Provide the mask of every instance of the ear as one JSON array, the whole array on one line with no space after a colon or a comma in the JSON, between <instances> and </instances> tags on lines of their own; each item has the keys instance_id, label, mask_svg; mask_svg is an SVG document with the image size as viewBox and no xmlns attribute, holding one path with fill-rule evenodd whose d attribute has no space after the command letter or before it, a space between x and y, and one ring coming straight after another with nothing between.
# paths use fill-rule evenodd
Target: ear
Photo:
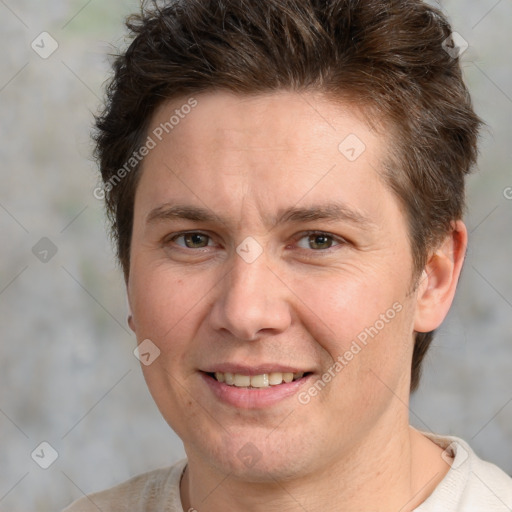
<instances>
[{"instance_id":1,"label":"ear","mask_svg":"<svg viewBox=\"0 0 512 512\"><path fill-rule=\"evenodd\" d=\"M132 314L130 313L127 318L127 321L130 328L135 334L136 332L135 323L134 323Z\"/></svg>"},{"instance_id":2,"label":"ear","mask_svg":"<svg viewBox=\"0 0 512 512\"><path fill-rule=\"evenodd\" d=\"M127 321L130 328L135 334L136 332L136 328L135 323L133 319L132 309L131 308L129 296L129 289L127 284L126 291L126 295L128 314Z\"/></svg>"},{"instance_id":3,"label":"ear","mask_svg":"<svg viewBox=\"0 0 512 512\"><path fill-rule=\"evenodd\" d=\"M415 332L429 332L437 329L446 316L452 303L465 257L468 237L466 227L462 220L452 222L452 229L437 249L430 255L417 287L416 308L414 327Z\"/></svg>"}]
</instances>

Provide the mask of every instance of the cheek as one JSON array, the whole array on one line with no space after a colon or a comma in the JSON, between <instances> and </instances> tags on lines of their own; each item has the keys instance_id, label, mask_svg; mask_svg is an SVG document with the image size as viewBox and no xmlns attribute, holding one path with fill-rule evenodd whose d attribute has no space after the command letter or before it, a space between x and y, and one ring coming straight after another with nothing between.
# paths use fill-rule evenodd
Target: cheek
<instances>
[{"instance_id":1,"label":"cheek","mask_svg":"<svg viewBox=\"0 0 512 512\"><path fill-rule=\"evenodd\" d=\"M192 327L194 318L201 306L201 299L209 288L199 284L199 277L187 278L180 274L162 269L150 264L145 267L135 268L132 274L133 278L129 288L132 311L136 327L136 333L139 340L149 338L163 351L169 348L163 341L171 337L177 340L181 338L177 333Z\"/></svg>"},{"instance_id":2,"label":"cheek","mask_svg":"<svg viewBox=\"0 0 512 512\"><path fill-rule=\"evenodd\" d=\"M294 291L310 312L305 318L311 318L308 327L319 334L318 339L334 339L340 350L366 328L371 326L392 307L394 302L400 299L398 291L392 286L387 285L378 279L374 279L369 272L361 272L356 276L348 273L307 279L297 280L294 287Z\"/></svg>"},{"instance_id":3,"label":"cheek","mask_svg":"<svg viewBox=\"0 0 512 512\"><path fill-rule=\"evenodd\" d=\"M406 299L406 283L393 280L385 281L366 271L356 278L352 275L337 279L316 279L297 281L296 292L303 300L301 320L305 328L325 352L327 365L336 376L334 387L348 389L357 382L359 399L370 396L379 385L379 377L384 382L395 383L403 374L403 370L408 364L412 348L411 338L413 313L411 309L410 299ZM333 368L335 361L339 363Z\"/></svg>"}]
</instances>

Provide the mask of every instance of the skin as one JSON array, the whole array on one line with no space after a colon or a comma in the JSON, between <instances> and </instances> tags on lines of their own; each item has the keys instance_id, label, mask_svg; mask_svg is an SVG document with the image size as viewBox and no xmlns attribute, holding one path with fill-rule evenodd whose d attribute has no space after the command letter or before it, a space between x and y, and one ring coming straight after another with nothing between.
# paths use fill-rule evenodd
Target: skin
<instances>
[{"instance_id":1,"label":"skin","mask_svg":"<svg viewBox=\"0 0 512 512\"><path fill-rule=\"evenodd\" d=\"M462 221L453 222L453 230L431 255L418 283L413 282L413 263L404 211L379 174L389 143L383 134L372 131L354 107L337 104L317 93L280 92L256 96L237 96L225 91L197 94L198 106L146 156L135 199L133 233L127 289L131 312L129 323L139 342L149 338L162 353L151 365L142 367L150 391L164 418L182 439L189 461L181 486L182 508L213 512L228 510L337 511L383 511L412 510L428 497L449 469L438 446L409 426L408 410L411 361L415 331L429 331L439 326L451 305L464 257L467 234ZM398 302L402 310L306 405L294 395L262 409L235 407L220 401L205 384L200 369L226 361L254 365L269 361L309 370L316 381L351 345L352 341ZM284 208L321 206L335 201L367 218L366 225L343 219L269 223ZM222 217L222 222L170 218L147 220L158 207L180 204L201 207ZM365 143L366 150L352 163L337 148L350 133ZM253 263L247 263L235 250L250 235L264 251ZM166 102L155 112L149 132L170 117L187 99ZM256 448L259 458L250 468L237 454L249 442ZM184 232L201 232L199 238L173 238ZM328 234L327 239L308 235L311 230Z\"/></svg>"}]
</instances>

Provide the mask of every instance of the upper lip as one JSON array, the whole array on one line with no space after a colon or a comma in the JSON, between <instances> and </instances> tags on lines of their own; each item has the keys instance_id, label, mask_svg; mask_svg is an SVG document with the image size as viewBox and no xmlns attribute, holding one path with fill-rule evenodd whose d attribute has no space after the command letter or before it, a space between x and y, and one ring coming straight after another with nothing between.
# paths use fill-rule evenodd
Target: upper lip
<instances>
[{"instance_id":1,"label":"upper lip","mask_svg":"<svg viewBox=\"0 0 512 512\"><path fill-rule=\"evenodd\" d=\"M307 374L308 370L295 367L272 363L268 363L253 365L246 365L231 363L222 363L209 366L202 370L204 373L216 373L214 372L239 374L252 376L256 375L274 373L278 372L281 373L298 373L303 372Z\"/></svg>"}]
</instances>

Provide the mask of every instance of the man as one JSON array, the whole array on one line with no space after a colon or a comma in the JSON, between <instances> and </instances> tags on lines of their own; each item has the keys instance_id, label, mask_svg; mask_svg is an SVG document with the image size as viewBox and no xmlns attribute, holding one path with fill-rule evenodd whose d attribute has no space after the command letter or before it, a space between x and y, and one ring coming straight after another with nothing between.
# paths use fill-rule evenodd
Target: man
<instances>
[{"instance_id":1,"label":"man","mask_svg":"<svg viewBox=\"0 0 512 512\"><path fill-rule=\"evenodd\" d=\"M141 475L117 487L79 500L67 511L239 511L508 511L512 510L512 480L498 468L479 459L463 440L419 432L409 425L408 401L419 380L422 358L453 300L467 245L467 231L463 222L464 178L475 162L479 120L473 111L450 40L451 28L441 13L420 1L348 0L182 0L148 8L128 22L134 38L128 50L117 58L105 111L97 121L97 155L103 177L105 198L126 282L130 309L129 324L137 337L147 385L164 418L183 441L187 458L172 467Z\"/></svg>"}]
</instances>

